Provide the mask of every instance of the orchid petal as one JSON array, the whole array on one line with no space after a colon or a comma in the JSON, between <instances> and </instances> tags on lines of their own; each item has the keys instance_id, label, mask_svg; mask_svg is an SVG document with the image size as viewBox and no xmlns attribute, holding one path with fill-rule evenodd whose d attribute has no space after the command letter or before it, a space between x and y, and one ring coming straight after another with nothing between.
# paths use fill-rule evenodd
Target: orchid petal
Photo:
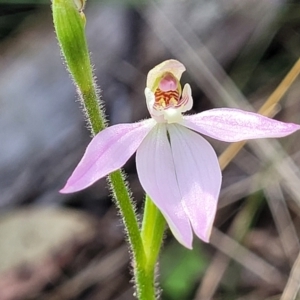
<instances>
[{"instance_id":1,"label":"orchid petal","mask_svg":"<svg viewBox=\"0 0 300 300\"><path fill-rule=\"evenodd\" d=\"M182 98L180 102L184 103L183 108L181 111L184 112L192 109L193 104L193 100L191 90L191 88L189 84L185 84L184 88L183 89L181 98Z\"/></svg>"},{"instance_id":2,"label":"orchid petal","mask_svg":"<svg viewBox=\"0 0 300 300\"><path fill-rule=\"evenodd\" d=\"M168 72L174 75L177 80L179 81L183 72L186 70L183 64L176 60L172 59L163 62L158 65L149 71L148 73L146 85L149 88L153 91L153 88L157 80L166 73Z\"/></svg>"},{"instance_id":3,"label":"orchid petal","mask_svg":"<svg viewBox=\"0 0 300 300\"><path fill-rule=\"evenodd\" d=\"M198 114L190 116L185 116L181 124L200 133L225 142L234 142L251 139L260 138L270 138L283 137L293 133L300 129L300 125L282 122L251 112L244 111L237 109L225 108L208 110Z\"/></svg>"},{"instance_id":4,"label":"orchid petal","mask_svg":"<svg viewBox=\"0 0 300 300\"><path fill-rule=\"evenodd\" d=\"M122 167L133 154L139 146L145 137L153 127L155 123L152 119L132 124L120 124L109 127L105 129L96 135L89 144L83 157L64 187L60 192L63 193L69 193L81 190L91 185L101 178Z\"/></svg>"},{"instance_id":5,"label":"orchid petal","mask_svg":"<svg viewBox=\"0 0 300 300\"><path fill-rule=\"evenodd\" d=\"M179 187L182 197L182 204L188 216L194 231L197 236L208 243L217 207L217 203L221 186L221 181L222 177L220 168L216 154L212 147L204 138L192 131L177 124L170 124L168 128L176 173Z\"/></svg>"},{"instance_id":6,"label":"orchid petal","mask_svg":"<svg viewBox=\"0 0 300 300\"><path fill-rule=\"evenodd\" d=\"M165 124L157 124L151 131L143 141L137 151L136 158L137 170L141 185L162 213L167 221L172 232L179 242L188 248L192 248L192 242L193 236L191 227L187 216L181 203L181 197L177 182L170 144L168 140Z\"/></svg>"},{"instance_id":7,"label":"orchid petal","mask_svg":"<svg viewBox=\"0 0 300 300\"><path fill-rule=\"evenodd\" d=\"M145 91L146 102L148 110L152 118L158 122L164 122L164 111L162 111L154 109L155 97L154 93L148 88L146 88Z\"/></svg>"}]
</instances>

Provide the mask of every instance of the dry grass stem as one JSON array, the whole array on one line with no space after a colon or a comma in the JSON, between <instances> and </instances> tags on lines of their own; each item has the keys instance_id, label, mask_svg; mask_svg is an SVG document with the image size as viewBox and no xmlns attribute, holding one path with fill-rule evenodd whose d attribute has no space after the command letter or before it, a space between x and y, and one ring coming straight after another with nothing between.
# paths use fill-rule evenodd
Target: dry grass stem
<instances>
[{"instance_id":1,"label":"dry grass stem","mask_svg":"<svg viewBox=\"0 0 300 300\"><path fill-rule=\"evenodd\" d=\"M285 288L280 300L292 300L296 299L297 296L300 288L300 254L299 254L293 266L292 270Z\"/></svg>"},{"instance_id":2,"label":"dry grass stem","mask_svg":"<svg viewBox=\"0 0 300 300\"><path fill-rule=\"evenodd\" d=\"M212 234L210 243L233 260L237 262L252 272L267 283L279 289L283 289L286 281L286 278L282 275L280 271L270 264L246 248L238 243L227 235L218 230L219 229L214 228Z\"/></svg>"},{"instance_id":3,"label":"dry grass stem","mask_svg":"<svg viewBox=\"0 0 300 300\"><path fill-rule=\"evenodd\" d=\"M286 203L281 189L279 184L275 181L273 181L273 184L265 188L264 191L270 209L278 232L282 247L285 253L286 257L289 261L291 266L292 266L295 260L296 256L300 249L300 245L298 236L292 221L291 216Z\"/></svg>"}]
</instances>

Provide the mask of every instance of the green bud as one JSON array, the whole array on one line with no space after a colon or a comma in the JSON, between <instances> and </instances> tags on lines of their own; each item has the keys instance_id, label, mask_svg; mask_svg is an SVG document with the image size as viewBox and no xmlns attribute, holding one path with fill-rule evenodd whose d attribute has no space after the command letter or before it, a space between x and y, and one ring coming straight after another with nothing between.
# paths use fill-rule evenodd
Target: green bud
<instances>
[{"instance_id":1,"label":"green bud","mask_svg":"<svg viewBox=\"0 0 300 300\"><path fill-rule=\"evenodd\" d=\"M85 34L85 23L82 18L77 6L74 0L53 0L52 6L54 25L60 47L64 57L66 60L68 68L77 84L83 86L87 85L91 76L92 68L91 70L90 62Z\"/></svg>"},{"instance_id":2,"label":"green bud","mask_svg":"<svg viewBox=\"0 0 300 300\"><path fill-rule=\"evenodd\" d=\"M85 33L85 25L86 21L82 9L84 8L85 0L52 0L52 8L54 25L60 47L66 62L66 65L73 78L87 115L90 123L91 128L94 134L98 132L104 128L105 120L100 108L96 85L95 84L93 74L93 70L91 65L87 43Z\"/></svg>"}]
</instances>

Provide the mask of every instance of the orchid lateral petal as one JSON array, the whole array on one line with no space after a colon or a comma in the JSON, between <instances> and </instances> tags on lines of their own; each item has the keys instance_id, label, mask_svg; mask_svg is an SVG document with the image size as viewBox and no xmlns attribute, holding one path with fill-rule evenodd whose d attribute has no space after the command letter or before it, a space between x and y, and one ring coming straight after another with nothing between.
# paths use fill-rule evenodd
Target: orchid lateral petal
<instances>
[{"instance_id":1,"label":"orchid lateral petal","mask_svg":"<svg viewBox=\"0 0 300 300\"><path fill-rule=\"evenodd\" d=\"M182 112L185 112L191 110L193 105L193 100L192 95L191 88L189 84L185 84L183 89L181 99L182 97L181 102L184 103L183 107Z\"/></svg>"},{"instance_id":2,"label":"orchid lateral petal","mask_svg":"<svg viewBox=\"0 0 300 300\"><path fill-rule=\"evenodd\" d=\"M174 75L178 81L180 80L182 73L186 70L183 64L176 60L172 59L163 62L158 65L149 71L147 76L146 87L150 88L153 92L153 88L156 82L162 75L166 73L170 73Z\"/></svg>"},{"instance_id":3,"label":"orchid lateral petal","mask_svg":"<svg viewBox=\"0 0 300 300\"><path fill-rule=\"evenodd\" d=\"M194 132L178 124L170 124L168 127L176 174L182 198L182 204L189 218L191 224L196 235L204 241L208 243L216 212L222 177L220 168L217 156L211 145L202 137Z\"/></svg>"},{"instance_id":4,"label":"orchid lateral petal","mask_svg":"<svg viewBox=\"0 0 300 300\"><path fill-rule=\"evenodd\" d=\"M291 134L300 129L300 125L292 123L287 123L268 118L259 114L230 108L220 108L216 109L208 110L198 114L190 116L185 116L181 124L200 133L225 142L234 142L251 139L262 138L272 138L283 137Z\"/></svg>"},{"instance_id":5,"label":"orchid lateral petal","mask_svg":"<svg viewBox=\"0 0 300 300\"><path fill-rule=\"evenodd\" d=\"M155 122L164 122L164 113L163 111L159 111L155 109L154 110L155 97L154 93L149 88L145 88L145 94L147 107L150 114L153 119L157 121Z\"/></svg>"},{"instance_id":6,"label":"orchid lateral petal","mask_svg":"<svg viewBox=\"0 0 300 300\"><path fill-rule=\"evenodd\" d=\"M181 204L181 197L177 182L170 144L168 140L165 124L157 124L151 131L143 141L137 151L136 157L137 171L141 184L145 191L150 197L162 213L167 221L172 232L179 242L188 248L192 248L192 242L193 236L191 227L187 216Z\"/></svg>"},{"instance_id":7,"label":"orchid lateral petal","mask_svg":"<svg viewBox=\"0 0 300 300\"><path fill-rule=\"evenodd\" d=\"M292 123L287 123L268 118L262 115L237 109L225 108L219 108L205 111L201 113L189 116L185 116L183 121L181 124L200 133L225 142L235 142L243 140L259 138L270 138L283 137L293 133L300 129L299 125Z\"/></svg>"},{"instance_id":8,"label":"orchid lateral petal","mask_svg":"<svg viewBox=\"0 0 300 300\"><path fill-rule=\"evenodd\" d=\"M69 193L81 190L91 185L101 178L122 167L133 154L146 136L155 124L155 123L152 119L132 124L120 124L109 127L105 129L96 135L89 144L83 157L64 187L60 192L63 193Z\"/></svg>"}]
</instances>

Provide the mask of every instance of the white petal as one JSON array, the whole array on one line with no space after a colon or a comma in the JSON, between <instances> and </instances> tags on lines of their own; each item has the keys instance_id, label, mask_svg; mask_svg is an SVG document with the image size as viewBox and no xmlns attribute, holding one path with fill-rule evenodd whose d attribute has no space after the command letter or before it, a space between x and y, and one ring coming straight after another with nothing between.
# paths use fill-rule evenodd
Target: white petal
<instances>
[{"instance_id":1,"label":"white petal","mask_svg":"<svg viewBox=\"0 0 300 300\"><path fill-rule=\"evenodd\" d=\"M160 111L155 109L154 106L155 101L155 97L154 93L149 89L151 88L145 88L144 94L145 93L147 107L149 112L151 116L155 121L160 123L165 122L164 119L164 111Z\"/></svg>"},{"instance_id":2,"label":"white petal","mask_svg":"<svg viewBox=\"0 0 300 300\"><path fill-rule=\"evenodd\" d=\"M198 114L190 116L185 116L181 124L200 133L225 142L235 142L243 140L261 138L273 138L286 136L300 129L300 125L292 123L288 123L277 121L255 113L229 108L216 109L208 110Z\"/></svg>"},{"instance_id":3,"label":"white petal","mask_svg":"<svg viewBox=\"0 0 300 300\"><path fill-rule=\"evenodd\" d=\"M192 95L191 88L189 84L185 84L183 90L181 98L182 96L182 101L184 101L183 109L180 111L185 112L191 110L193 105L193 100Z\"/></svg>"},{"instance_id":4,"label":"white petal","mask_svg":"<svg viewBox=\"0 0 300 300\"><path fill-rule=\"evenodd\" d=\"M188 248L192 248L192 230L187 216L181 204L181 197L177 182L170 145L167 137L166 126L165 124L157 124L151 131L143 141L137 151L136 160L138 175L142 186L146 192L160 210L168 223L171 230L178 241Z\"/></svg>"},{"instance_id":5,"label":"white petal","mask_svg":"<svg viewBox=\"0 0 300 300\"><path fill-rule=\"evenodd\" d=\"M208 242L216 212L218 199L221 186L221 172L217 157L214 150L206 140L198 134L177 124L170 124L168 127L176 172L179 187L182 197L182 202L196 235L206 242Z\"/></svg>"},{"instance_id":6,"label":"white petal","mask_svg":"<svg viewBox=\"0 0 300 300\"><path fill-rule=\"evenodd\" d=\"M172 73L177 79L179 81L183 72L186 70L183 64L176 60L172 59L163 62L156 66L148 72L147 78L146 87L150 88L153 92L153 88L156 82L161 76L167 72Z\"/></svg>"}]
</instances>

